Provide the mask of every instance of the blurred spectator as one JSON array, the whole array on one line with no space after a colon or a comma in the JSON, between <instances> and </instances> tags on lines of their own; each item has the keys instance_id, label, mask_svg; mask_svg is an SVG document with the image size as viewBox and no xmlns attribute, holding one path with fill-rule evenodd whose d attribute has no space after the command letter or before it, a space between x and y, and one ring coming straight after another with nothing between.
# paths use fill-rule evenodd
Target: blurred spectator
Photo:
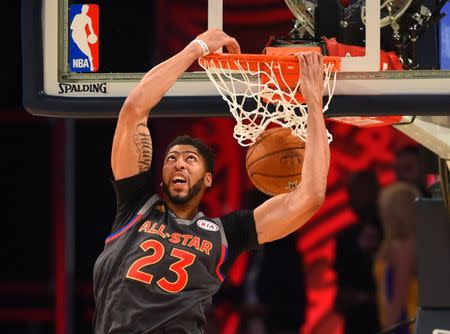
<instances>
[{"instance_id":1,"label":"blurred spectator","mask_svg":"<svg viewBox=\"0 0 450 334\"><path fill-rule=\"evenodd\" d=\"M388 328L414 318L417 310L417 280L416 257L416 239L415 235L416 219L414 200L419 196L429 196L426 187L426 179L421 161L419 148L410 146L398 152L394 164L397 182L383 189L380 195L379 205L385 236L376 263L375 270L379 292L380 317L383 328ZM412 329L407 326L402 326L391 333L411 333Z\"/></svg>"},{"instance_id":2,"label":"blurred spectator","mask_svg":"<svg viewBox=\"0 0 450 334\"><path fill-rule=\"evenodd\" d=\"M396 180L405 182L413 185L417 187L421 194L427 197L430 195L427 190L426 179L426 175L424 171L424 167L421 158L420 150L418 146L407 146L401 150L396 153L396 157L394 163L394 169L396 176Z\"/></svg>"},{"instance_id":3,"label":"blurred spectator","mask_svg":"<svg viewBox=\"0 0 450 334\"><path fill-rule=\"evenodd\" d=\"M380 197L380 212L384 227L385 235L375 269L377 275L380 294L380 312L382 324L385 329L405 320L413 319L417 310L416 244L415 233L416 218L414 200L420 193L414 185L403 182L397 182L383 190ZM409 328L405 326L392 333L409 333Z\"/></svg>"},{"instance_id":4,"label":"blurred spectator","mask_svg":"<svg viewBox=\"0 0 450 334\"><path fill-rule=\"evenodd\" d=\"M350 176L347 187L349 203L357 218L357 223L343 230L339 235L336 241L336 253L335 268L337 275L337 281L338 289L335 302L335 309L344 317L344 334L350 334L363 333L367 334L378 333L379 327L376 300L376 285L372 270L373 262L381 240L381 231L379 218L377 210L377 199L379 192L379 185L375 173L369 170L357 172Z\"/></svg>"},{"instance_id":5,"label":"blurred spectator","mask_svg":"<svg viewBox=\"0 0 450 334\"><path fill-rule=\"evenodd\" d=\"M296 248L297 240L297 235L293 233L285 238L264 244L263 248L254 252L244 285L244 302L243 313L246 319L246 333L271 334L294 334L298 333L305 320L307 301L302 257ZM256 190L252 190L246 195L248 207L255 207L269 197Z\"/></svg>"}]
</instances>

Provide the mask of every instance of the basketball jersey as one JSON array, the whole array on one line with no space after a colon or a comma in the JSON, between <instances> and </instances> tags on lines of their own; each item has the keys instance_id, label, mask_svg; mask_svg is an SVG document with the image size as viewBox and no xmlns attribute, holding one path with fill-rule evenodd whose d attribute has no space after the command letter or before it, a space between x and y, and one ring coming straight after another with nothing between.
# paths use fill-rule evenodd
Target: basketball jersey
<instances>
[{"instance_id":1,"label":"basketball jersey","mask_svg":"<svg viewBox=\"0 0 450 334\"><path fill-rule=\"evenodd\" d=\"M374 272L378 282L378 297L377 295L379 310L381 325L386 328L386 313L388 303L391 303L393 298L393 290L394 274L392 266L382 259L377 259L374 268ZM397 319L398 322L414 319L417 311L418 303L418 282L417 277L412 277L409 282L405 282L408 286L408 291L406 304L402 311L400 319ZM411 325L397 330L398 333L407 334L414 332L414 326Z\"/></svg>"},{"instance_id":2,"label":"basketball jersey","mask_svg":"<svg viewBox=\"0 0 450 334\"><path fill-rule=\"evenodd\" d=\"M204 314L205 307L211 303L212 296L217 292L224 278L222 266L227 257L228 243L222 220L240 216L253 221L253 211L239 211L221 218L211 219L200 212L191 220L178 218L168 209L158 195L153 195L129 221L107 238L104 250L96 261L94 269L94 293L96 304L94 323L95 333L201 333L206 322Z\"/></svg>"}]
</instances>

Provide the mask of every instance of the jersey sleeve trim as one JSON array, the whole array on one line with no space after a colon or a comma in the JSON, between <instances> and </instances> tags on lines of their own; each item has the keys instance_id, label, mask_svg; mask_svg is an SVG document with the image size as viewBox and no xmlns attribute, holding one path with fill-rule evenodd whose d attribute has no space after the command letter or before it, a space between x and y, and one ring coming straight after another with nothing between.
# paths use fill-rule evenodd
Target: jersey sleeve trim
<instances>
[{"instance_id":1,"label":"jersey sleeve trim","mask_svg":"<svg viewBox=\"0 0 450 334\"><path fill-rule=\"evenodd\" d=\"M220 218L213 218L212 220L218 225L220 233L221 233L221 240L223 245L227 248L228 248L228 243L224 229L222 221Z\"/></svg>"},{"instance_id":2,"label":"jersey sleeve trim","mask_svg":"<svg viewBox=\"0 0 450 334\"><path fill-rule=\"evenodd\" d=\"M219 218L213 218L212 220L218 225L221 236L221 244L222 242L221 249L220 258L216 268L216 274L220 281L221 282L223 282L225 278L225 274L223 273L222 266L224 264L228 257L228 244L222 222L223 221Z\"/></svg>"},{"instance_id":3,"label":"jersey sleeve trim","mask_svg":"<svg viewBox=\"0 0 450 334\"><path fill-rule=\"evenodd\" d=\"M216 273L218 278L219 278L220 282L223 282L225 277L221 269L222 264L226 261L228 253L228 249L223 243L221 249L221 254L219 262L216 269Z\"/></svg>"},{"instance_id":4,"label":"jersey sleeve trim","mask_svg":"<svg viewBox=\"0 0 450 334\"><path fill-rule=\"evenodd\" d=\"M118 230L108 236L105 241L105 245L116 239L122 235L139 221L142 216L156 203L160 200L158 195L156 194L149 199L137 213L137 214L133 216L129 222L124 226Z\"/></svg>"}]
</instances>

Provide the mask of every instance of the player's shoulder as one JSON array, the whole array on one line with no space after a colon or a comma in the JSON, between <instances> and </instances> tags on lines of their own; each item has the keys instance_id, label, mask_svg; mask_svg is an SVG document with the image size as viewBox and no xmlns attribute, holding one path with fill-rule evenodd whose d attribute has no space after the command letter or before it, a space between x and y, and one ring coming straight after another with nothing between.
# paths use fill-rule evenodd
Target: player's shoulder
<instances>
[{"instance_id":1,"label":"player's shoulder","mask_svg":"<svg viewBox=\"0 0 450 334\"><path fill-rule=\"evenodd\" d=\"M254 219L253 214L254 210L235 210L224 215L220 218L217 218L221 220L223 224L239 221L245 220Z\"/></svg>"},{"instance_id":2,"label":"player's shoulder","mask_svg":"<svg viewBox=\"0 0 450 334\"><path fill-rule=\"evenodd\" d=\"M117 210L115 219L111 230L111 234L121 231L128 226L135 225L132 223L141 220L145 216L158 214L160 211L157 210L158 206L163 205L163 201L161 199L158 194L153 194L148 196L140 198L140 199L133 203L129 202L127 206L119 206Z\"/></svg>"}]
</instances>

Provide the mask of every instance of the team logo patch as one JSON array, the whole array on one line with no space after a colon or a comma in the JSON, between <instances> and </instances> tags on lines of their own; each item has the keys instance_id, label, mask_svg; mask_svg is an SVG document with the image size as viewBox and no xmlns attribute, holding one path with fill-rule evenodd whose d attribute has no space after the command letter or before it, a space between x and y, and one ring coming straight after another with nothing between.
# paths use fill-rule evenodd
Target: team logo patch
<instances>
[{"instance_id":1,"label":"team logo patch","mask_svg":"<svg viewBox=\"0 0 450 334\"><path fill-rule=\"evenodd\" d=\"M99 6L96 4L75 4L70 5L69 20L69 27L68 31L69 37L69 61L70 71L75 72L97 72L99 67Z\"/></svg>"},{"instance_id":2,"label":"team logo patch","mask_svg":"<svg viewBox=\"0 0 450 334\"><path fill-rule=\"evenodd\" d=\"M219 228L215 223L205 220L201 219L197 221L197 225L201 228L207 230L212 231L214 232L219 230Z\"/></svg>"}]
</instances>

